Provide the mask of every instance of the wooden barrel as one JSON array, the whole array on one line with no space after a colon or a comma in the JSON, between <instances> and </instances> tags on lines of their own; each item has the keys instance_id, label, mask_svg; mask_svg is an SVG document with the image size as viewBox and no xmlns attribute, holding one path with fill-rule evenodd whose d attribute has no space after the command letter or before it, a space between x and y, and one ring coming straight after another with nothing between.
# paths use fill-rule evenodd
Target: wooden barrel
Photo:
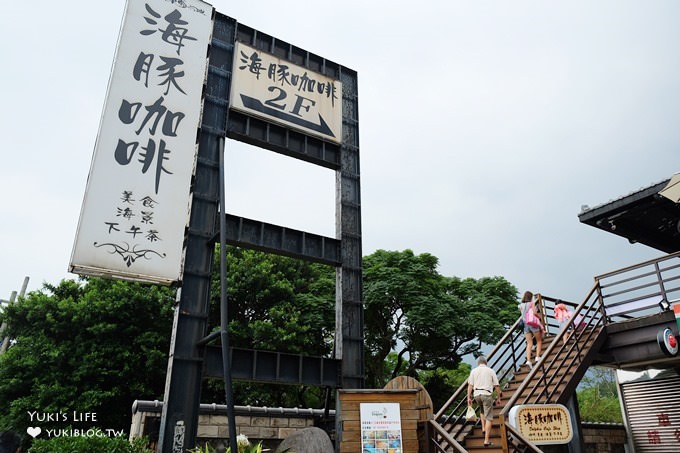
<instances>
[{"instance_id":1,"label":"wooden barrel","mask_svg":"<svg viewBox=\"0 0 680 453\"><path fill-rule=\"evenodd\" d=\"M419 415L419 422L427 422L433 418L433 404L430 395L420 382L414 378L407 376L398 376L390 381L385 385L384 389L413 389L418 390L416 400L416 409L418 409Z\"/></svg>"}]
</instances>

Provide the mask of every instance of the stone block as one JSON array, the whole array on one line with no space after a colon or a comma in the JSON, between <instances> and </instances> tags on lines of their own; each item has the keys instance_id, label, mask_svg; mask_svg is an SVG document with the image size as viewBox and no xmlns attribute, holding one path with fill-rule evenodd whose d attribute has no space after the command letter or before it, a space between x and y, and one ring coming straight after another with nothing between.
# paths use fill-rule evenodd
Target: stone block
<instances>
[{"instance_id":1,"label":"stone block","mask_svg":"<svg viewBox=\"0 0 680 453\"><path fill-rule=\"evenodd\" d=\"M307 419L303 418L290 418L289 421L289 425L290 427L303 428L308 426L307 423Z\"/></svg>"},{"instance_id":2,"label":"stone block","mask_svg":"<svg viewBox=\"0 0 680 453\"><path fill-rule=\"evenodd\" d=\"M298 429L292 428L279 428L278 431L278 437L279 439L283 439L287 438L291 435L298 431Z\"/></svg>"},{"instance_id":3,"label":"stone block","mask_svg":"<svg viewBox=\"0 0 680 453\"><path fill-rule=\"evenodd\" d=\"M259 439L278 439L278 429L275 428L263 427L259 429L260 436L259 434Z\"/></svg>"},{"instance_id":4,"label":"stone block","mask_svg":"<svg viewBox=\"0 0 680 453\"><path fill-rule=\"evenodd\" d=\"M235 422L237 426L241 426L250 425L250 417L246 416L235 416Z\"/></svg>"},{"instance_id":5,"label":"stone block","mask_svg":"<svg viewBox=\"0 0 680 453\"><path fill-rule=\"evenodd\" d=\"M228 427L228 417L225 415L210 415L210 424L217 425L227 425Z\"/></svg>"},{"instance_id":6,"label":"stone block","mask_svg":"<svg viewBox=\"0 0 680 453\"><path fill-rule=\"evenodd\" d=\"M275 427L288 427L290 419L285 417L274 417L270 419L270 426Z\"/></svg>"},{"instance_id":7,"label":"stone block","mask_svg":"<svg viewBox=\"0 0 680 453\"><path fill-rule=\"evenodd\" d=\"M238 434L243 434L245 435L249 438L259 438L260 434L260 428L256 427L246 426L238 426L237 429Z\"/></svg>"},{"instance_id":8,"label":"stone block","mask_svg":"<svg viewBox=\"0 0 680 453\"><path fill-rule=\"evenodd\" d=\"M269 417L252 417L250 423L251 426L262 427L266 427L270 426Z\"/></svg>"},{"instance_id":9,"label":"stone block","mask_svg":"<svg viewBox=\"0 0 680 453\"><path fill-rule=\"evenodd\" d=\"M203 425L199 424L197 431L197 437L202 438L216 438L219 436L218 427L213 425Z\"/></svg>"}]
</instances>

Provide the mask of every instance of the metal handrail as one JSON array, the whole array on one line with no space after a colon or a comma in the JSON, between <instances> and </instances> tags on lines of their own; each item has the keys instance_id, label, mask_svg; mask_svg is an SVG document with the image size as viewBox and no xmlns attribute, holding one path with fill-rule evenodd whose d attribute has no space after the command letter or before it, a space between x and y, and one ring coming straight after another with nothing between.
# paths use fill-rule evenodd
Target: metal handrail
<instances>
[{"instance_id":1,"label":"metal handrail","mask_svg":"<svg viewBox=\"0 0 680 453\"><path fill-rule=\"evenodd\" d=\"M509 380L517 367L517 359L522 355L525 348L519 348L515 346L516 342L524 342L523 336L518 330L519 317L518 319L488 355L487 358L489 366L499 371L497 373L500 382ZM455 438L463 434L466 428L472 425L465 422L464 414L467 407L466 391L467 385L467 378L435 415L434 419L440 421L441 419L441 424L451 428L446 430L450 435Z\"/></svg>"},{"instance_id":2,"label":"metal handrail","mask_svg":"<svg viewBox=\"0 0 680 453\"><path fill-rule=\"evenodd\" d=\"M658 310L657 297L665 304L665 309L670 309L670 300L680 298L680 274L680 263L676 262L680 255L680 251L659 258L650 260L607 273L595 277L595 282L600 286L600 297L607 323L639 317Z\"/></svg>"},{"instance_id":3,"label":"metal handrail","mask_svg":"<svg viewBox=\"0 0 680 453\"><path fill-rule=\"evenodd\" d=\"M467 450L456 441L439 423L434 420L429 420L429 423L436 433L442 437L450 446L454 448L456 452L463 453L467 453ZM446 452L448 451L440 445L436 444L437 451Z\"/></svg>"},{"instance_id":4,"label":"metal handrail","mask_svg":"<svg viewBox=\"0 0 680 453\"><path fill-rule=\"evenodd\" d=\"M504 423L502 425L505 430L513 437L521 442L521 446L525 447L530 451L536 453L544 453L540 449L533 444L527 439L517 430L510 424ZM505 435L503 439L507 439L509 436ZM507 444L506 447L507 450Z\"/></svg>"},{"instance_id":5,"label":"metal handrail","mask_svg":"<svg viewBox=\"0 0 680 453\"><path fill-rule=\"evenodd\" d=\"M518 404L526 404L532 402L530 398L538 392L533 402L538 402L541 396L550 398L553 394L547 395L548 387L539 389L540 383L555 377L553 371L561 370L570 354L574 351L582 335L587 335L589 340L597 328L603 326L602 318L597 310L596 306L599 301L596 296L590 306L586 305L596 293L597 282L590 290L587 296L574 310L573 315L557 333L555 339L542 354L542 358L532 369L506 404L501 410L501 414L507 415L512 407ZM518 401L521 395L540 373L539 381L530 391L523 401ZM557 354L563 358L559 362L555 360L549 361L547 360L557 348L567 351L567 354ZM560 340L564 334L568 334L567 339L576 339L567 350ZM580 314L584 318L585 326L579 330L574 326L574 322ZM580 358L580 354L572 354L571 366ZM552 382L546 382L547 386ZM548 400L543 402L552 402Z\"/></svg>"},{"instance_id":6,"label":"metal handrail","mask_svg":"<svg viewBox=\"0 0 680 453\"><path fill-rule=\"evenodd\" d=\"M559 329L550 345L542 353L542 357L515 391L500 412L501 428L501 435L507 444L509 431L515 442L520 442L532 451L540 451L527 440L521 437L516 436L508 416L510 409L518 404L528 404L556 402L561 395L560 388L566 381L566 374L560 375L559 370L570 370L584 359L579 346L594 340L605 324L600 309L596 282L582 302L574 309L572 317ZM574 324L580 315L585 325L581 328L577 328ZM543 296L543 300L557 303L561 300ZM567 344L560 341L566 334ZM551 359L553 352L558 353Z\"/></svg>"},{"instance_id":7,"label":"metal handrail","mask_svg":"<svg viewBox=\"0 0 680 453\"><path fill-rule=\"evenodd\" d=\"M489 366L497 371L499 381L503 382L509 380L519 367L519 361L524 355L526 347L525 338L518 328L520 317L516 321L504 335L487 356ZM434 420L441 421L440 426L454 439L464 433L465 429L471 425L465 422L464 413L467 407L466 395L467 383L467 378L435 415Z\"/></svg>"},{"instance_id":8,"label":"metal handrail","mask_svg":"<svg viewBox=\"0 0 680 453\"><path fill-rule=\"evenodd\" d=\"M674 258L680 258L680 252L672 254L595 277L594 283L583 300L577 304L541 295L537 308L544 322L547 335L555 335L554 341L543 351L542 357L520 384L500 411L501 431L504 448L508 449L508 440L519 442L531 451L541 452L526 439L521 437L509 423L508 416L510 409L519 404L554 403L564 400L564 386L570 387L569 370L582 370L584 361L588 359L588 350L603 339L605 326L612 321L607 317L607 301L613 306L662 294L669 303L672 295L680 300L680 287L670 285L679 279L680 264L667 263ZM518 331L519 318L487 356L488 365L497 371L500 383L510 380L523 362L526 341L523 334ZM436 434L447 441L460 439L471 425L465 423L464 414L466 407L467 378L436 414ZM548 313L559 302L573 307L572 316L563 327L556 327ZM653 293L637 294L647 288L654 288ZM622 294L630 296L622 302L615 298ZM575 321L581 317L583 326L575 326ZM642 281L642 279L654 279L652 283ZM566 345L561 339L566 338Z\"/></svg>"},{"instance_id":9,"label":"metal handrail","mask_svg":"<svg viewBox=\"0 0 680 453\"><path fill-rule=\"evenodd\" d=\"M680 257L680 251L672 253L660 258L651 259L646 261L622 268L603 274L601 274L595 277L595 280L603 280L612 276L626 273L636 269L642 268L652 264L668 260L674 258Z\"/></svg>"},{"instance_id":10,"label":"metal handrail","mask_svg":"<svg viewBox=\"0 0 680 453\"><path fill-rule=\"evenodd\" d=\"M500 348L504 344L512 337L514 332L518 329L520 319L517 319L513 325L505 334L488 355L486 360L490 361L494 358ZM466 390L467 384L467 378L435 415L434 418L438 419L443 416L446 411L448 406L449 406L459 397L462 392Z\"/></svg>"},{"instance_id":11,"label":"metal handrail","mask_svg":"<svg viewBox=\"0 0 680 453\"><path fill-rule=\"evenodd\" d=\"M518 332L519 317L513 325L488 355L487 359L490 367L496 370L501 382L509 380L522 363L526 348L526 340L522 332ZM570 339L585 335L592 336L592 329L568 329L579 314L592 325L594 320L602 320L596 296L593 301L591 296L596 293L593 288L586 299L574 308L574 314L569 323L560 329L554 329L549 320L549 311L556 303L563 302L572 306L576 305L569 302L541 295L541 303L540 308L541 316L546 322L546 329L549 334L556 333L558 339L564 334ZM467 406L466 399L467 378L435 415L434 420L442 420L440 427L454 440L464 432L470 425L465 423L464 412ZM546 368L545 359L540 361L514 393L509 401L501 410L502 419L506 419L510 408L516 404L519 397L540 369L547 371L555 367L572 366L576 357L581 355L578 349L579 341L570 341L570 348L564 348L567 352L566 357ZM531 390L537 393L533 401L549 400L553 398L557 388L563 383L563 377L558 382L557 372L541 391ZM543 354L544 359L550 355L559 344L555 341L547 348ZM548 391L548 386L556 386L552 391ZM566 358L571 356L570 362L566 362ZM590 300L589 306L584 308ZM502 433L507 432L502 428ZM437 431L439 435L443 437L441 433Z\"/></svg>"}]
</instances>

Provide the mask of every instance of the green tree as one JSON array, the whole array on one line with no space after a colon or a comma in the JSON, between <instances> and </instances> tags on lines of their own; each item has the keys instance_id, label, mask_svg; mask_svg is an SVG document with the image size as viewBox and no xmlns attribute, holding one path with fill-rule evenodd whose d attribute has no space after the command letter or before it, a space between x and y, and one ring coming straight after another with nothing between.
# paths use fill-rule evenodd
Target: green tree
<instances>
[{"instance_id":1,"label":"green tree","mask_svg":"<svg viewBox=\"0 0 680 453\"><path fill-rule=\"evenodd\" d=\"M420 371L418 379L423 385L432 399L435 412L443 406L451 395L460 387L470 374L472 367L470 364L461 362L456 369L448 369L440 368L430 371Z\"/></svg>"},{"instance_id":2,"label":"green tree","mask_svg":"<svg viewBox=\"0 0 680 453\"><path fill-rule=\"evenodd\" d=\"M276 351L312 356L331 357L335 325L335 268L328 266L248 249L227 247L227 283L230 341L231 347ZM301 386L287 386L234 382L234 399L237 404L249 405L319 407L323 405L323 389ZM219 272L213 274L211 317L210 323L212 329L218 328L220 291ZM224 400L223 384L221 380L213 380L206 384L204 395L209 399L220 403ZM215 269L219 269L216 252Z\"/></svg>"},{"instance_id":3,"label":"green tree","mask_svg":"<svg viewBox=\"0 0 680 453\"><path fill-rule=\"evenodd\" d=\"M31 423L29 412L50 413L96 412L98 427L127 430L132 400L162 398L175 296L173 288L94 278L78 282L66 279L56 286L48 284L12 305L2 315L8 324L8 333L16 342L0 359L0 428L23 432ZM460 363L462 355L478 352L482 343L493 343L515 319L516 289L501 277L466 279L439 275L437 258L429 254L415 255L412 251L392 252L380 250L364 258L364 283L367 386L381 388L387 380L401 374L417 377L431 391L449 395L469 373L469 366ZM335 270L331 267L245 249L228 248L228 295L232 346L329 357L332 353L335 323ZM324 404L324 389L301 386L280 386L235 382L236 404L319 407ZM219 327L219 276L214 272L210 327ZM222 380L207 383L203 401L223 402L224 396Z\"/></svg>"},{"instance_id":4,"label":"green tree","mask_svg":"<svg viewBox=\"0 0 680 453\"><path fill-rule=\"evenodd\" d=\"M417 378L418 371L442 369L449 370L456 369L464 354L479 353L482 343L494 344L516 319L516 288L501 277L470 278L444 277L437 272L438 259L427 252L416 256L411 250L397 251L379 250L364 258L364 280L365 326L367 386L379 389L390 379L401 373ZM385 370L385 361L392 350L398 354L392 370Z\"/></svg>"},{"instance_id":5,"label":"green tree","mask_svg":"<svg viewBox=\"0 0 680 453\"><path fill-rule=\"evenodd\" d=\"M227 247L227 286L231 340L231 346L322 356L329 354L333 343L335 315L335 273L332 267L248 249ZM219 326L219 274L215 271L213 278L211 325L215 328Z\"/></svg>"},{"instance_id":6,"label":"green tree","mask_svg":"<svg viewBox=\"0 0 680 453\"><path fill-rule=\"evenodd\" d=\"M616 378L614 370L606 367L591 367L586 375L581 381L577 395L580 416L582 420L592 422L599 422L622 423L623 420L620 403L618 397Z\"/></svg>"},{"instance_id":7,"label":"green tree","mask_svg":"<svg viewBox=\"0 0 680 453\"><path fill-rule=\"evenodd\" d=\"M113 280L93 278L82 284L72 280L64 280L57 286L45 284L42 290L33 292L6 309L3 315L7 322L9 335L16 341L0 359L0 429L12 429L23 433L31 423L29 413L64 413L74 428L72 412L96 412L97 426L107 429L129 429L131 405L135 399L153 399L162 398L172 322L174 289Z\"/></svg>"}]
</instances>

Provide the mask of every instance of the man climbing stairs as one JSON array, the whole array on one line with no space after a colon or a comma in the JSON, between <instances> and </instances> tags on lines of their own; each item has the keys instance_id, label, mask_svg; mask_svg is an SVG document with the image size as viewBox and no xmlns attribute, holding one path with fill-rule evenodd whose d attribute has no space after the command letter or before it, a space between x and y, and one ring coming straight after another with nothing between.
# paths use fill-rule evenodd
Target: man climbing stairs
<instances>
[{"instance_id":1,"label":"man climbing stairs","mask_svg":"<svg viewBox=\"0 0 680 453\"><path fill-rule=\"evenodd\" d=\"M436 451L447 452L482 451L491 452L542 451L521 435L510 419L510 409L518 405L537 404L566 404L572 396L580 380L587 370L605 339L602 317L595 304L588 299L574 309L585 320L583 327L556 329L544 337L542 358L531 368L525 363L526 341L522 332L516 325L511 327L504 337L489 355L489 364L497 373L503 390L500 405L494 408L493 426L490 437L491 446L484 446L484 436L480 422L466 422L463 415L466 407L466 383L456 392L435 416L433 425L435 433L431 438ZM543 303L563 302L556 299L543 297ZM547 326L549 321L545 315L548 310L544 304L541 308ZM562 341L563 337L567 339L566 343Z\"/></svg>"}]
</instances>

